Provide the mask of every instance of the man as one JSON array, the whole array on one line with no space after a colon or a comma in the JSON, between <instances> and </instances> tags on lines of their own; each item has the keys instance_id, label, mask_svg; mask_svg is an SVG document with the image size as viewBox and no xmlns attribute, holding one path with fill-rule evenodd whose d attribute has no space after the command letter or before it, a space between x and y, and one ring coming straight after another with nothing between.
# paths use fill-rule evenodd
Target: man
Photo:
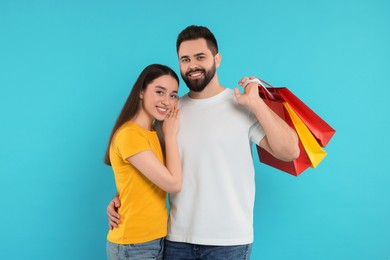
<instances>
[{"instance_id":1,"label":"man","mask_svg":"<svg viewBox=\"0 0 390 260\"><path fill-rule=\"evenodd\" d=\"M177 50L181 75L190 90L180 101L181 119L178 139L183 167L182 192L169 195L170 207L170 216L164 254L165 259L249 259L253 240L253 212L255 191L254 172L251 143L255 143L280 159L288 161L296 159L299 155L298 139L296 133L268 107L258 95L258 86L256 82L245 84L248 80L245 76L238 83L245 88L242 94L238 89L232 90L224 87L219 83L217 71L221 61L221 57L215 37L205 26L189 26L180 33L177 40ZM107 208L110 226L114 227L120 222L114 206L119 206L118 198L114 198Z\"/></svg>"}]
</instances>

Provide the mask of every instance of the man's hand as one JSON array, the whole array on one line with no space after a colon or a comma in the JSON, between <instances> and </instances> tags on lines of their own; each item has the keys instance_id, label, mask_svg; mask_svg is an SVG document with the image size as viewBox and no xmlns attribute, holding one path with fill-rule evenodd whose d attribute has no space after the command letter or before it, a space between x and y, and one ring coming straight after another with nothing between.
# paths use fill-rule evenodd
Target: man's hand
<instances>
[{"instance_id":1,"label":"man's hand","mask_svg":"<svg viewBox=\"0 0 390 260\"><path fill-rule=\"evenodd\" d=\"M265 134L265 136L258 145L266 150L278 159L285 161L292 161L299 157L300 151L298 144L298 137L295 131L291 127L269 108L267 104L260 98L258 88L261 81L254 77L243 77L238 84L244 87L244 93L241 94L237 87L235 90L235 95L238 103L249 108L255 116L263 129Z\"/></svg>"},{"instance_id":2,"label":"man's hand","mask_svg":"<svg viewBox=\"0 0 390 260\"><path fill-rule=\"evenodd\" d=\"M111 230L119 225L120 221L120 216L117 211L119 210L117 209L121 206L120 202L119 197L117 194L110 202L108 206L107 207L108 223L110 230Z\"/></svg>"},{"instance_id":3,"label":"man's hand","mask_svg":"<svg viewBox=\"0 0 390 260\"><path fill-rule=\"evenodd\" d=\"M256 79L256 78L252 76L250 77L243 77L238 83L239 85L244 87L244 92L240 93L239 89L235 87L235 95L238 103L242 105L249 107L247 108L251 108L257 103L262 101L259 95L258 84L257 82L251 82L246 85L243 84L248 80Z\"/></svg>"}]
</instances>

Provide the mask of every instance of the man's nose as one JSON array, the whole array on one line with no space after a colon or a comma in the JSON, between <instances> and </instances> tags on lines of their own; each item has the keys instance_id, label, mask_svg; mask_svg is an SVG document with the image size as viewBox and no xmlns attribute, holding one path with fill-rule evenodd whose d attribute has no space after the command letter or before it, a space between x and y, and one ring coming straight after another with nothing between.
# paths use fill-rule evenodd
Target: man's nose
<instances>
[{"instance_id":1,"label":"man's nose","mask_svg":"<svg viewBox=\"0 0 390 260\"><path fill-rule=\"evenodd\" d=\"M196 59L192 59L191 61L190 59L189 65L189 69L193 70L198 68L197 60Z\"/></svg>"}]
</instances>

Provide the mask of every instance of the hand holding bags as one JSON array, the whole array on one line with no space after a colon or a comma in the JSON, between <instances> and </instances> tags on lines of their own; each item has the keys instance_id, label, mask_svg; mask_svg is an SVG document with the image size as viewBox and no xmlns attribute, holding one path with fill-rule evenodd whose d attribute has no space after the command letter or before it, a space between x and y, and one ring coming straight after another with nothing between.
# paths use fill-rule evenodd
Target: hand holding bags
<instances>
[{"instance_id":1,"label":"hand holding bags","mask_svg":"<svg viewBox=\"0 0 390 260\"><path fill-rule=\"evenodd\" d=\"M325 147L335 133L335 130L306 105L288 89L284 87L280 88L275 88L270 85L264 81L261 80L261 82L270 86L270 88L267 88L270 93L279 93L282 100L289 104L291 107L297 114L304 123L309 129L313 135L317 140L321 147Z\"/></svg>"},{"instance_id":2,"label":"hand holding bags","mask_svg":"<svg viewBox=\"0 0 390 260\"><path fill-rule=\"evenodd\" d=\"M272 110L278 115L291 127L296 130L299 138L300 156L295 160L291 162L282 161L277 159L260 147L257 147L260 161L271 166L291 174L297 176L310 166L315 168L327 154L321 147L325 147L335 132L336 131L290 91L286 88L275 88L263 80L257 79L252 80L259 83L259 95ZM266 88L264 84L270 86Z\"/></svg>"}]
</instances>

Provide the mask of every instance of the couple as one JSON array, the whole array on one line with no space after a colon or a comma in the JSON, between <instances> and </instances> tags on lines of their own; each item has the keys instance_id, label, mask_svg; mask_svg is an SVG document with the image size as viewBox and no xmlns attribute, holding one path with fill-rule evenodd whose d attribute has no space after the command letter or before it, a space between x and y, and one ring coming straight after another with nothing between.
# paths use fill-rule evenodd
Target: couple
<instances>
[{"instance_id":1,"label":"couple","mask_svg":"<svg viewBox=\"0 0 390 260\"><path fill-rule=\"evenodd\" d=\"M299 154L297 134L267 106L258 95L258 86L256 82L246 84L249 79L245 77L238 82L244 89L243 93L223 87L219 82L216 68L220 65L221 57L215 37L206 27L192 25L184 29L178 36L176 45L181 75L190 91L179 100L177 92L179 80L175 72L166 66L154 64L146 67L137 80L113 129L106 155L105 162L113 167L119 198L115 197L108 206L109 224L111 228L107 238L107 254L109 259L182 259L250 259L251 247L253 240L253 212L255 192L254 169L252 158L252 142L260 146L279 159L290 161L296 159ZM158 121L163 121L162 130L165 151L164 155L157 135ZM170 211L167 231L167 210L165 202L165 192L169 192Z\"/></svg>"}]
</instances>

